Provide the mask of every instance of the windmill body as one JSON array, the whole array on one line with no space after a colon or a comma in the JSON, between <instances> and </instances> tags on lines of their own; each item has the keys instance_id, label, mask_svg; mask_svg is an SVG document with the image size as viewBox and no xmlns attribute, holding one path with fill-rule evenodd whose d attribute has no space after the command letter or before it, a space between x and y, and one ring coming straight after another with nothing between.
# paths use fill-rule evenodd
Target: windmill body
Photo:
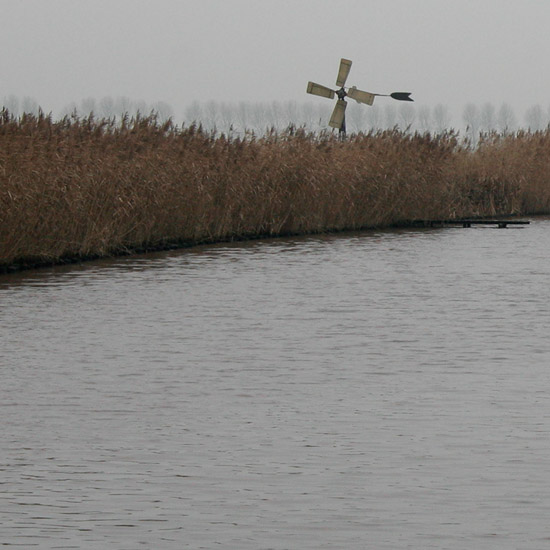
<instances>
[{"instance_id":1,"label":"windmill body","mask_svg":"<svg viewBox=\"0 0 550 550\"><path fill-rule=\"evenodd\" d=\"M380 94L372 93L360 90L354 86L346 89L345 85L352 65L352 61L347 59L342 58L341 60L336 82L337 90L309 81L307 88L307 93L331 99L338 97L329 122L329 126L338 129L341 134L345 134L345 111L347 106L346 97L353 99L358 103L372 105L376 96L392 97L394 99L402 101L414 101L410 96L410 92L394 92L390 94Z\"/></svg>"}]
</instances>

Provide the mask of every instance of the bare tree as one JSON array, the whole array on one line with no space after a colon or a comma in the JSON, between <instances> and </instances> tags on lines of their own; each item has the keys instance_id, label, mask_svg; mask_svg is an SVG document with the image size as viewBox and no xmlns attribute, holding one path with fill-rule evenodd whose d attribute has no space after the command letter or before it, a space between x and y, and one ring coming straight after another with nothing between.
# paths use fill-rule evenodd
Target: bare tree
<instances>
[{"instance_id":1,"label":"bare tree","mask_svg":"<svg viewBox=\"0 0 550 550\"><path fill-rule=\"evenodd\" d=\"M206 103L204 109L202 122L203 122L206 129L212 131L216 130L219 124L219 117L218 106L216 102L211 100Z\"/></svg>"},{"instance_id":2,"label":"bare tree","mask_svg":"<svg viewBox=\"0 0 550 550\"><path fill-rule=\"evenodd\" d=\"M370 128L375 131L380 129L383 125L383 114L380 106L375 104L367 110L367 123Z\"/></svg>"},{"instance_id":3,"label":"bare tree","mask_svg":"<svg viewBox=\"0 0 550 550\"><path fill-rule=\"evenodd\" d=\"M96 100L92 97L89 97L82 100L80 106L81 104L80 111L81 113L86 116L92 113L97 114L98 109Z\"/></svg>"},{"instance_id":4,"label":"bare tree","mask_svg":"<svg viewBox=\"0 0 550 550\"><path fill-rule=\"evenodd\" d=\"M463 113L463 119L466 125L466 135L469 135L472 145L476 146L479 138L480 122L480 116L478 107L472 103L468 103L465 107Z\"/></svg>"},{"instance_id":5,"label":"bare tree","mask_svg":"<svg viewBox=\"0 0 550 550\"><path fill-rule=\"evenodd\" d=\"M273 101L270 106L270 123L274 128L278 130L282 128L285 124L284 123L284 114L282 104L278 101Z\"/></svg>"},{"instance_id":6,"label":"bare tree","mask_svg":"<svg viewBox=\"0 0 550 550\"><path fill-rule=\"evenodd\" d=\"M543 108L539 105L534 105L527 109L525 116L525 120L527 127L530 131L537 131L541 130L545 126Z\"/></svg>"},{"instance_id":7,"label":"bare tree","mask_svg":"<svg viewBox=\"0 0 550 550\"><path fill-rule=\"evenodd\" d=\"M250 111L249 104L241 100L237 105L236 110L236 121L238 125L240 130L244 133L248 129L249 123L249 119Z\"/></svg>"},{"instance_id":8,"label":"bare tree","mask_svg":"<svg viewBox=\"0 0 550 550\"><path fill-rule=\"evenodd\" d=\"M328 130L328 125L334 105L329 102L319 102L317 106L317 113L316 117L317 125L317 130Z\"/></svg>"},{"instance_id":9,"label":"bare tree","mask_svg":"<svg viewBox=\"0 0 550 550\"><path fill-rule=\"evenodd\" d=\"M105 96L99 100L99 113L100 117L107 118L112 117L116 115L114 107L114 101L112 97L108 96Z\"/></svg>"},{"instance_id":10,"label":"bare tree","mask_svg":"<svg viewBox=\"0 0 550 550\"><path fill-rule=\"evenodd\" d=\"M198 124L201 123L202 115L203 110L201 105L196 99L188 106L185 112L185 117L186 121L190 124L194 122Z\"/></svg>"},{"instance_id":11,"label":"bare tree","mask_svg":"<svg viewBox=\"0 0 550 550\"><path fill-rule=\"evenodd\" d=\"M369 107L364 105L361 105L355 102L350 102L347 108L346 113L346 124L351 130L355 132L359 132L365 129L366 125L366 112Z\"/></svg>"},{"instance_id":12,"label":"bare tree","mask_svg":"<svg viewBox=\"0 0 550 550\"><path fill-rule=\"evenodd\" d=\"M409 131L413 129L413 126L416 119L416 114L415 109L412 105L405 103L399 104L398 114L398 118L400 126L403 131Z\"/></svg>"},{"instance_id":13,"label":"bare tree","mask_svg":"<svg viewBox=\"0 0 550 550\"><path fill-rule=\"evenodd\" d=\"M514 131L517 126L516 118L513 110L507 103L503 103L499 109L497 116L497 126L500 132L506 134Z\"/></svg>"},{"instance_id":14,"label":"bare tree","mask_svg":"<svg viewBox=\"0 0 550 550\"><path fill-rule=\"evenodd\" d=\"M74 102L70 102L63 107L60 112L61 117L69 116L74 116L78 115L78 108L76 103Z\"/></svg>"},{"instance_id":15,"label":"bare tree","mask_svg":"<svg viewBox=\"0 0 550 550\"><path fill-rule=\"evenodd\" d=\"M429 106L423 105L418 108L418 124L419 130L423 132L427 132L431 130L432 124L431 112Z\"/></svg>"},{"instance_id":16,"label":"bare tree","mask_svg":"<svg viewBox=\"0 0 550 550\"><path fill-rule=\"evenodd\" d=\"M286 101L283 105L284 118L285 122L285 126L291 126L289 125L299 126L300 124L298 112L298 107L296 101Z\"/></svg>"},{"instance_id":17,"label":"bare tree","mask_svg":"<svg viewBox=\"0 0 550 550\"><path fill-rule=\"evenodd\" d=\"M395 106L390 104L384 105L384 124L386 128L391 129L395 127L397 123L397 115Z\"/></svg>"},{"instance_id":18,"label":"bare tree","mask_svg":"<svg viewBox=\"0 0 550 550\"><path fill-rule=\"evenodd\" d=\"M134 110L136 115L148 115L152 109L149 108L147 104L144 100L136 100L134 103Z\"/></svg>"},{"instance_id":19,"label":"bare tree","mask_svg":"<svg viewBox=\"0 0 550 550\"><path fill-rule=\"evenodd\" d=\"M440 103L434 107L433 112L433 120L434 130L438 133L442 133L449 129L451 118L448 107Z\"/></svg>"},{"instance_id":20,"label":"bare tree","mask_svg":"<svg viewBox=\"0 0 550 550\"><path fill-rule=\"evenodd\" d=\"M251 105L250 122L253 130L256 134L261 135L264 133L268 123L267 122L268 118L266 105L258 102Z\"/></svg>"},{"instance_id":21,"label":"bare tree","mask_svg":"<svg viewBox=\"0 0 550 550\"><path fill-rule=\"evenodd\" d=\"M130 114L132 107L132 103L130 99L126 96L118 96L114 102L114 111L117 116L121 116L126 114Z\"/></svg>"},{"instance_id":22,"label":"bare tree","mask_svg":"<svg viewBox=\"0 0 550 550\"><path fill-rule=\"evenodd\" d=\"M219 106L219 118L220 124L218 128L219 130L229 136L232 133L234 121L234 111L233 107L230 103L222 102Z\"/></svg>"},{"instance_id":23,"label":"bare tree","mask_svg":"<svg viewBox=\"0 0 550 550\"><path fill-rule=\"evenodd\" d=\"M486 132L490 132L495 130L497 126L496 118L496 114L494 106L491 103L485 102L481 108L480 115L480 125L482 130Z\"/></svg>"},{"instance_id":24,"label":"bare tree","mask_svg":"<svg viewBox=\"0 0 550 550\"><path fill-rule=\"evenodd\" d=\"M18 97L12 94L8 95L10 96L4 97L3 102L3 106L7 109L9 113L15 117L18 117L20 114L20 103Z\"/></svg>"},{"instance_id":25,"label":"bare tree","mask_svg":"<svg viewBox=\"0 0 550 550\"><path fill-rule=\"evenodd\" d=\"M21 103L21 112L28 114L34 114L34 115L38 114L39 108L37 101L33 98L29 96L24 96Z\"/></svg>"},{"instance_id":26,"label":"bare tree","mask_svg":"<svg viewBox=\"0 0 550 550\"><path fill-rule=\"evenodd\" d=\"M308 129L313 129L315 122L315 113L311 102L307 102L302 104L301 109L301 117L303 122Z\"/></svg>"},{"instance_id":27,"label":"bare tree","mask_svg":"<svg viewBox=\"0 0 550 550\"><path fill-rule=\"evenodd\" d=\"M173 108L166 102L162 101L158 101L152 105L152 109L158 116L160 121L164 122L168 120L173 117L174 113Z\"/></svg>"}]
</instances>

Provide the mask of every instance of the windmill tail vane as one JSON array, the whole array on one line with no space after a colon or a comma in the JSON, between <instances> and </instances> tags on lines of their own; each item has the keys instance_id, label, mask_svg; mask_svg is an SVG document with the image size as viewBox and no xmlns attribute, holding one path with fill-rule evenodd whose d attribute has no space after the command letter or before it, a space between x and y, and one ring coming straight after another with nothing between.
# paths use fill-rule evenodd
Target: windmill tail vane
<instances>
[{"instance_id":1,"label":"windmill tail vane","mask_svg":"<svg viewBox=\"0 0 550 550\"><path fill-rule=\"evenodd\" d=\"M353 61L342 58L340 64L336 82L337 90L309 81L307 87L307 93L331 99L338 98L329 122L329 126L337 129L341 132L345 133L345 111L347 106L346 97L353 99L358 103L363 104L372 105L376 96L389 97L401 101L414 101L410 96L412 92L395 92L388 94L380 94L363 91L358 89L354 86L349 88L345 86L351 67Z\"/></svg>"}]
</instances>

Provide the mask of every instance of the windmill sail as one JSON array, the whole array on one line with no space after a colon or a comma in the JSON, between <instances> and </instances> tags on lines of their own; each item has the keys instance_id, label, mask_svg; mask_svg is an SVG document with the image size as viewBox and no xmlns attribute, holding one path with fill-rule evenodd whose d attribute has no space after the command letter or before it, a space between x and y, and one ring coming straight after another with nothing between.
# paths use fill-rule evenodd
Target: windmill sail
<instances>
[{"instance_id":1,"label":"windmill sail","mask_svg":"<svg viewBox=\"0 0 550 550\"><path fill-rule=\"evenodd\" d=\"M307 87L307 93L320 96L330 98L328 99L333 99L335 95L335 91L327 87L314 83L310 81Z\"/></svg>"},{"instance_id":2,"label":"windmill sail","mask_svg":"<svg viewBox=\"0 0 550 550\"><path fill-rule=\"evenodd\" d=\"M344 100L338 100L335 106L333 111L328 125L334 128L341 129L345 116L345 112L347 104Z\"/></svg>"},{"instance_id":3,"label":"windmill sail","mask_svg":"<svg viewBox=\"0 0 550 550\"><path fill-rule=\"evenodd\" d=\"M359 103L363 103L368 105L372 105L374 101L375 95L371 93L359 90L355 87L353 87L348 90L347 95Z\"/></svg>"},{"instance_id":4,"label":"windmill sail","mask_svg":"<svg viewBox=\"0 0 550 550\"><path fill-rule=\"evenodd\" d=\"M352 61L342 58L340 64L338 75L336 82L337 87L344 87L346 81L350 71L352 63Z\"/></svg>"}]
</instances>

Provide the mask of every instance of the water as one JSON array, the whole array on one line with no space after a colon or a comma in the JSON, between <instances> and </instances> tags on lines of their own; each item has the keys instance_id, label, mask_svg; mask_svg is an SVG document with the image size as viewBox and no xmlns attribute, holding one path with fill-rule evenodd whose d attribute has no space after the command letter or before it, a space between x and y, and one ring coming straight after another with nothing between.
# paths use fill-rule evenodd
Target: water
<instances>
[{"instance_id":1,"label":"water","mask_svg":"<svg viewBox=\"0 0 550 550\"><path fill-rule=\"evenodd\" d=\"M0 280L1 365L0 542L8 547L102 549L253 549L548 548L550 544L550 350L549 327L550 219L539 218L526 227L385 231L230 244L2 276Z\"/></svg>"}]
</instances>

